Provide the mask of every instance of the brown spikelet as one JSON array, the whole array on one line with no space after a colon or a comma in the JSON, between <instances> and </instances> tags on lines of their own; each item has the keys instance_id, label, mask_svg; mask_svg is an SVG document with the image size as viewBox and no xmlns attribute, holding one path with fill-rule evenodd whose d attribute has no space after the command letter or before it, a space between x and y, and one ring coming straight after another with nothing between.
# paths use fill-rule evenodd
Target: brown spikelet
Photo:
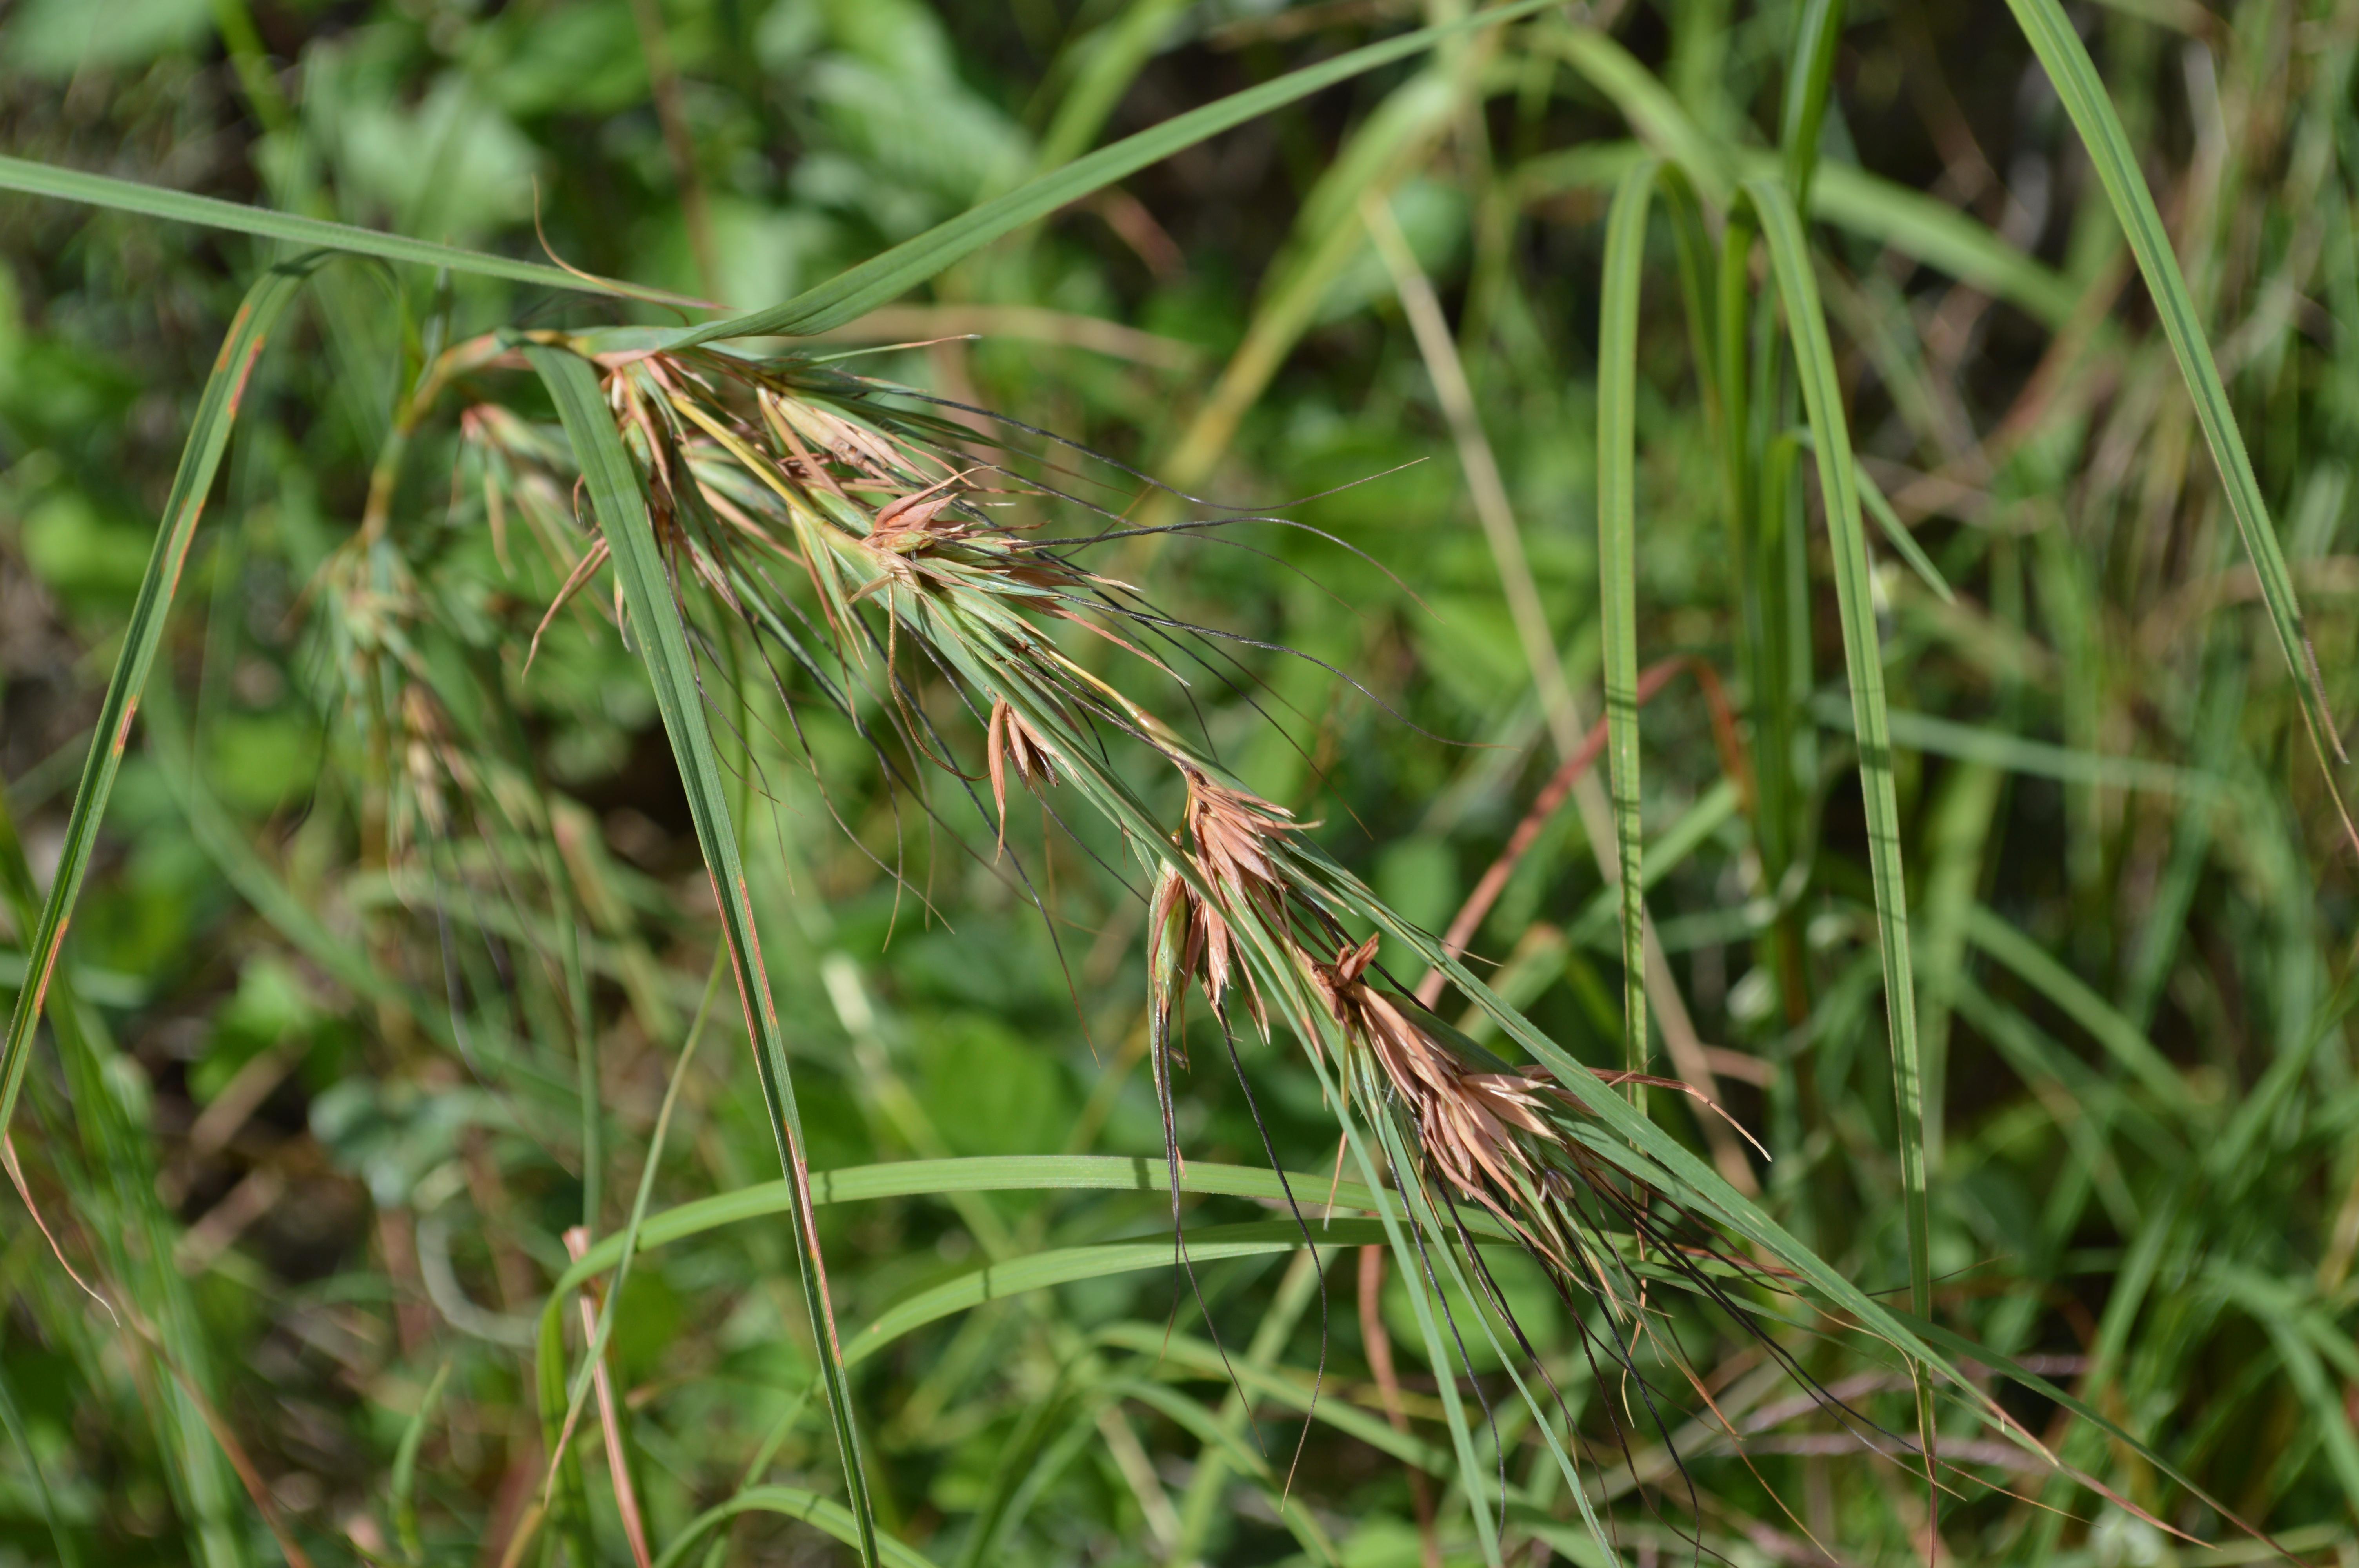
<instances>
[{"instance_id":1,"label":"brown spikelet","mask_svg":"<svg viewBox=\"0 0 2359 1568\"><path fill-rule=\"evenodd\" d=\"M1183 762L1180 767L1187 785L1186 823L1201 871L1223 900L1238 906L1249 904L1275 914L1283 898L1285 884L1271 849L1277 834L1297 831L1301 827L1287 811L1245 792L1219 784Z\"/></svg>"},{"instance_id":2,"label":"brown spikelet","mask_svg":"<svg viewBox=\"0 0 2359 1568\"><path fill-rule=\"evenodd\" d=\"M1538 1238L1525 1195L1558 1186L1557 1166L1588 1167L1588 1157L1564 1134L1563 1118L1588 1110L1578 1097L1540 1066L1505 1070L1477 1068L1417 1022L1392 999L1367 983L1365 976L1381 939L1374 935L1360 946L1342 948L1334 963L1308 966L1312 982L1348 1039L1364 1047L1413 1118L1422 1152L1437 1174L1529 1238ZM1679 1080L1614 1071L1598 1075L1609 1087L1636 1082L1687 1094L1719 1114L1750 1141L1752 1136L1701 1091Z\"/></svg>"},{"instance_id":3,"label":"brown spikelet","mask_svg":"<svg viewBox=\"0 0 2359 1568\"><path fill-rule=\"evenodd\" d=\"M1244 979L1248 1004L1257 1024L1266 1032L1266 1012L1238 955L1235 937L1219 911L1208 903L1176 869L1167 864L1159 876L1150 903L1148 960L1158 1027L1168 1030L1179 1012L1185 987L1191 982L1201 985L1216 1013L1223 1008L1232 984Z\"/></svg>"},{"instance_id":4,"label":"brown spikelet","mask_svg":"<svg viewBox=\"0 0 2359 1568\"><path fill-rule=\"evenodd\" d=\"M999 823L997 849L1004 852L1006 826L1006 775L1011 765L1024 786L1037 794L1059 782L1053 753L1032 727L1002 697L995 698L987 727L986 756L989 777Z\"/></svg>"}]
</instances>

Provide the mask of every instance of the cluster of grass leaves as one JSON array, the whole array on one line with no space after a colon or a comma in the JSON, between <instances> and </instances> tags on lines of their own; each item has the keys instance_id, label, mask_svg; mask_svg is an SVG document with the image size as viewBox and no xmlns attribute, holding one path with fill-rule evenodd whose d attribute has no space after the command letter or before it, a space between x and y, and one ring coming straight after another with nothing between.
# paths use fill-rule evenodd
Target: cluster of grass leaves
<instances>
[{"instance_id":1,"label":"cluster of grass leaves","mask_svg":"<svg viewBox=\"0 0 2359 1568\"><path fill-rule=\"evenodd\" d=\"M1820 1384L1960 1465L1938 1517L1951 1552L2014 1562L2221 1561L2164 1533L2326 1548L2359 1520L2350 845L2332 715L2352 706L2348 458L2359 408L2349 6L2015 8L1665 3L1406 38L1406 9L641 0L313 6L27 0L0 25L0 657L7 661L0 859L18 995L4 1074L28 1219L6 1229L0 1550L31 1561L756 1561L836 1550L903 1563L1485 1560L1509 1553L1864 1562L1926 1550L1923 1466L1802 1397L1726 1322L1657 1303L1717 1410L1654 1425L1538 1281L1501 1264L1501 1290L1564 1400L1520 1402L1477 1303L1401 1266L1361 1304L1350 1254L1400 1238L1399 1211L1350 1183L1318 1248L1276 1223L1266 1146L1313 1199L1340 1163L1332 1102L1289 1041L1243 1051L1250 1098L1204 1020L1179 1097L1196 1288L1175 1282L1147 1048L1144 912L1101 825L1015 821L1016 879L971 814L932 822L865 738L877 712L756 709L701 688L623 455L594 441L595 378L545 331L493 394L580 470L616 567L537 636L575 498L495 502L497 456L455 416L481 388L428 374L469 334L667 319L889 345L857 367L1070 437L1185 489L1286 510L1321 531L1138 536L1103 558L1180 615L1239 637L1240 678L1190 688L1206 743L1412 925L1440 932L1601 713L1608 762L1530 842L1469 948L1502 1007L1456 1019L1477 1040L1706 1079L1776 1157L1759 1164L1662 1094L1647 1109L1825 1268L1955 1354L2017 1363L1996 1404L2061 1458L2044 1466L1878 1346L1770 1324ZM1732 753L1687 687L1638 703L1641 668L1680 655L1720 670L1741 721ZM1112 502L1151 527L1187 509L1146 491ZM1593 1444L1578 1507L1550 1445Z\"/></svg>"}]
</instances>

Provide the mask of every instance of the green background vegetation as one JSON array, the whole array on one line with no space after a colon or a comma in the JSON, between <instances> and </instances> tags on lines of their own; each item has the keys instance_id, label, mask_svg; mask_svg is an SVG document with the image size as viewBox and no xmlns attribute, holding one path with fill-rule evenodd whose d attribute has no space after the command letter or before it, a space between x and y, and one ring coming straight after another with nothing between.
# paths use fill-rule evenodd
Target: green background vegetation
<instances>
[{"instance_id":1,"label":"green background vegetation","mask_svg":"<svg viewBox=\"0 0 2359 1568\"><path fill-rule=\"evenodd\" d=\"M2351 463L2359 436L2359 10L2345 3L2024 5L2080 30L2184 287L2159 309L2085 143L2024 31L1994 6L1632 0L1462 34L1159 160L934 275L823 349L929 342L846 362L1052 431L1183 490L1288 515L1092 562L1186 620L1252 640L1188 697L1221 758L1408 921L1448 925L1614 686L1674 656L1718 670L1740 723L1724 749L1703 687L1674 680L1613 759L1663 968L1643 989L1601 868L1606 768L1546 823L1474 935L1469 961L1549 1037L1598 1068L1622 1065L1625 1009L1648 995L1655 1068L1714 1091L1774 1159L1657 1093L1653 1115L1849 1280L2054 1381L1998 1402L2100 1490L1951 1410L1940 1530L1961 1562L2188 1563L2321 1555L2359 1531L2359 1084L2351 845L2281 644L2287 600L2236 513L2256 502L2334 714L2359 705ZM647 304L416 265L336 264L268 337L165 625L11 1131L26 1189L93 1304L14 1197L0 1234L0 1561L499 1563L523 1550L629 1561L607 1441L667 1561L851 1561L838 1450L692 823L638 646L596 609L606 584L549 622L562 575L488 503L456 413L511 402L553 444L552 406L529 375L472 384L408 429L419 367L458 338L681 319ZM1602 1562L1501 1359L1477 1345L1462 1383L1496 1417L1453 1422L1398 1267L1372 1304L1390 1327L1404 1427L1372 1369L1359 1244L1298 1251L1282 1226L1197 1250L1202 1311L1169 1270L1169 1207L1128 1170L1045 1156L1161 1156L1134 871L1103 826L1011 795L1009 842L1051 914L993 860L992 827L937 778L932 823L845 720L813 705L799 745L714 701L812 1168L1013 1159L919 1168L816 1209L880 1527L927 1562L1413 1564L1433 1541L1451 1563L1496 1552L1452 1444L1499 1453L1514 1561ZM0 21L0 153L108 177L476 248L754 310L796 295L1027 178L1230 92L1459 12L1367 0L19 0ZM240 300L284 248L219 226L0 193L0 985L20 984L177 462ZM1582 1357L1570 1312L1503 1259L1501 1285L1595 1453L1585 1472L1622 1561L1903 1562L1924 1549L1926 1493L1712 1318L1670 1307L1745 1457L1658 1365L1678 1411L1630 1417L1627 1463L1606 1433L1626 1390ZM1704 289L1752 352L1740 383L1697 375L1673 187L1608 246L1650 152L1675 161L1717 246L1739 179L1782 181L1815 287L1871 527L1846 557L1811 465L1828 454L1767 243ZM538 878L519 893L403 793L412 758L355 713L400 655L495 695L547 799ZM1190 1166L1285 1166L1324 1197L1334 1115L1295 1042L1247 1032L1249 1099L1201 1004L1178 1109ZM592 1400L541 1513L547 1388L584 1363L563 1233L654 1217L611 1310L611 1419ZM1868 1336L1777 1327L1821 1381L1893 1433L1917 1430L1908 1371ZM1892 742L1863 787L1843 626L1874 633ZM1191 1230L1276 1216L1254 1182L1187 1200ZM2225 402L2183 377L2163 317L2209 339ZM349 570L375 473L388 575ZM2205 411L2233 414L2252 469L2223 483ZM1104 492L1136 522L1191 509L1138 486ZM1890 969L1913 957L1914 1004L1887 1027ZM1895 1063L1922 1074L1922 1119L1896 1111Z\"/></svg>"}]
</instances>

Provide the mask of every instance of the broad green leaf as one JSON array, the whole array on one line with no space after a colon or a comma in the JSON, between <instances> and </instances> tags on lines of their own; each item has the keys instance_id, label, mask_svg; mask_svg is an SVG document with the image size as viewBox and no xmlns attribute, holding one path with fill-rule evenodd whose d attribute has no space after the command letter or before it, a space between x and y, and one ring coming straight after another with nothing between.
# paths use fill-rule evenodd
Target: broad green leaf
<instances>
[{"instance_id":1,"label":"broad green leaf","mask_svg":"<svg viewBox=\"0 0 2359 1568\"><path fill-rule=\"evenodd\" d=\"M775 307L697 328L673 340L679 349L723 338L812 334L842 325L924 282L977 248L1171 155L1335 83L1422 51L1452 36L1535 15L1558 0L1516 0L1458 20L1369 45L1193 110L1081 157L979 206Z\"/></svg>"},{"instance_id":2,"label":"broad green leaf","mask_svg":"<svg viewBox=\"0 0 2359 1568\"><path fill-rule=\"evenodd\" d=\"M728 797L727 780L710 733L681 614L661 559L640 481L604 403L598 373L590 362L565 350L534 342L523 351L550 392L592 503L626 603L636 641L649 675L708 871L779 1159L799 1200L793 1216L805 1303L860 1537L863 1560L873 1567L877 1558L873 1510L821 1251L810 1211L807 1148L789 1072L784 1033L768 982ZM577 1409L593 1364L586 1361L568 1402Z\"/></svg>"}]
</instances>

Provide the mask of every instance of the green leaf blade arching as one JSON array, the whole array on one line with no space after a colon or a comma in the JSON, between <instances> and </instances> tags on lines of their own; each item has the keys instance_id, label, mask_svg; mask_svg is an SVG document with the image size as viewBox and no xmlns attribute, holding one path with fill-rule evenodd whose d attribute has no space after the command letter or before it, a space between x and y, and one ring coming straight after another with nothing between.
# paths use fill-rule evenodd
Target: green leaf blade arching
<instances>
[{"instance_id":1,"label":"green leaf blade arching","mask_svg":"<svg viewBox=\"0 0 2359 1568\"><path fill-rule=\"evenodd\" d=\"M60 861L38 925L26 947L27 983L19 992L0 1056L0 1132L13 1117L49 985L74 906L95 850L98 830L113 791L141 696L156 658L193 538L255 364L270 331L322 258L316 254L274 268L250 288L229 330L201 398L163 513L163 520L124 632L121 649L98 713L91 746L66 827Z\"/></svg>"},{"instance_id":2,"label":"green leaf blade arching","mask_svg":"<svg viewBox=\"0 0 2359 1568\"><path fill-rule=\"evenodd\" d=\"M2252 563L2273 631L2294 677L2305 725L2332 788L2331 760L2347 760L2326 700L2323 685L2287 562L2202 325L2157 205L2118 115L2085 48L2058 0L2009 0L2010 9L2076 125L2139 267L2186 385L2245 548ZM2359 841L2344 810L2344 832Z\"/></svg>"},{"instance_id":3,"label":"green leaf blade arching","mask_svg":"<svg viewBox=\"0 0 2359 1568\"><path fill-rule=\"evenodd\" d=\"M864 1563L873 1567L880 1560L873 1508L810 1198L807 1148L788 1065L782 1027L765 969L739 843L728 804L727 778L709 731L681 612L672 594L638 477L605 406L597 371L589 362L565 350L535 343L524 351L553 396L606 540L643 661L647 668L709 873L778 1154L796 1197L793 1213L805 1306L819 1357Z\"/></svg>"},{"instance_id":4,"label":"green leaf blade arching","mask_svg":"<svg viewBox=\"0 0 2359 1568\"><path fill-rule=\"evenodd\" d=\"M581 293L630 297L675 307L707 308L703 302L558 267L310 217L1 156L0 189L347 254Z\"/></svg>"},{"instance_id":5,"label":"green leaf blade arching","mask_svg":"<svg viewBox=\"0 0 2359 1568\"><path fill-rule=\"evenodd\" d=\"M811 334L843 325L918 286L984 244L1171 155L1335 83L1428 49L1448 38L1536 14L1557 0L1516 0L1511 4L1373 44L1222 99L1099 149L953 218L779 305L692 330L674 341L675 350L726 338Z\"/></svg>"}]
</instances>

